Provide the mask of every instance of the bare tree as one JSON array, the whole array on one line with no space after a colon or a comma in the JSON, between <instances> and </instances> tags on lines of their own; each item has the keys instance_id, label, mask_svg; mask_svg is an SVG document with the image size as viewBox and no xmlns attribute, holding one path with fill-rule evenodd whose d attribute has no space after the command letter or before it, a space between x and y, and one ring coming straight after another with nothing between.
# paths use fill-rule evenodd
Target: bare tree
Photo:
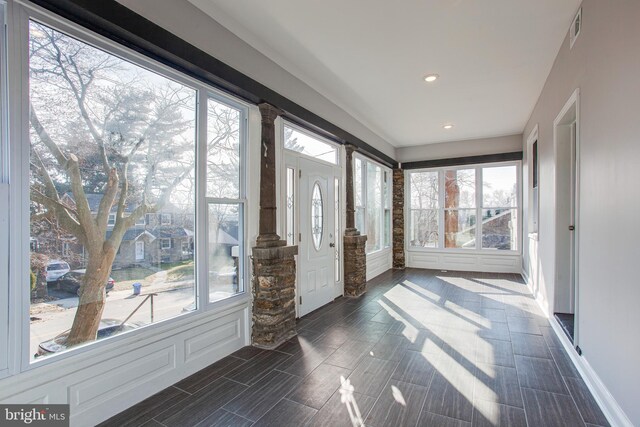
<instances>
[{"instance_id":1,"label":"bare tree","mask_svg":"<svg viewBox=\"0 0 640 427\"><path fill-rule=\"evenodd\" d=\"M87 258L86 272L78 306L67 344L71 346L95 339L105 303L105 287L116 254L125 233L143 215L158 211L193 172L194 146L193 123L183 117L185 111L194 110L194 91L144 70L118 58L40 24L30 23L30 83L31 93L30 116L32 148L31 163L31 201L42 207L44 215L54 215L59 225L84 245ZM87 194L98 192L102 195L98 207L90 206ZM107 234L108 221L110 213L115 213L115 223ZM63 197L64 192L72 194L72 203Z\"/></svg>"}]
</instances>

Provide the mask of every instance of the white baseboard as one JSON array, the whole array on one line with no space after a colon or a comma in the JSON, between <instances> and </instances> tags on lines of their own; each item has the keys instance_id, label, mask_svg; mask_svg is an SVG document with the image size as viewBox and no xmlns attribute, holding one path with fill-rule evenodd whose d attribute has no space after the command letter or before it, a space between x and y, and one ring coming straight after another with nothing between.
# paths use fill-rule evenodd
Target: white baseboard
<instances>
[{"instance_id":1,"label":"white baseboard","mask_svg":"<svg viewBox=\"0 0 640 427\"><path fill-rule=\"evenodd\" d=\"M579 355L555 318L551 316L545 303L536 297L535 299L546 317L549 318L549 322L554 332L572 361L600 408L612 427L633 427L633 425L618 403L609 391L596 372L587 361L585 357Z\"/></svg>"}]
</instances>

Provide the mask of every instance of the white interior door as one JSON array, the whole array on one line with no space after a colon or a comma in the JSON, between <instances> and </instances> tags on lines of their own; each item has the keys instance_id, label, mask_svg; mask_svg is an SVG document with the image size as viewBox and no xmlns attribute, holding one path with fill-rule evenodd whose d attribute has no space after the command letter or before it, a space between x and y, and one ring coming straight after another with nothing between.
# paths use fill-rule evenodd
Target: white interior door
<instances>
[{"instance_id":1,"label":"white interior door","mask_svg":"<svg viewBox=\"0 0 640 427\"><path fill-rule=\"evenodd\" d=\"M299 315L302 316L332 301L334 296L335 240L335 194L334 175L332 166L306 159L300 158L299 163L300 176L299 195L299 253L298 258L299 266L298 293Z\"/></svg>"},{"instance_id":2,"label":"white interior door","mask_svg":"<svg viewBox=\"0 0 640 427\"><path fill-rule=\"evenodd\" d=\"M135 257L136 261L139 261L144 259L144 241L136 241L135 246Z\"/></svg>"}]
</instances>

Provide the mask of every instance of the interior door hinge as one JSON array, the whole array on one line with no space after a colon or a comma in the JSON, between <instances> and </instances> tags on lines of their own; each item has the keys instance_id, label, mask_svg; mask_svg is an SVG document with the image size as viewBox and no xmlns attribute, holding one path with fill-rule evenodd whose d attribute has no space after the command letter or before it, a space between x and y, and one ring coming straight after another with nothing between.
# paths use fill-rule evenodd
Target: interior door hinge
<instances>
[{"instance_id":1,"label":"interior door hinge","mask_svg":"<svg viewBox=\"0 0 640 427\"><path fill-rule=\"evenodd\" d=\"M299 242L301 242L301 233L299 233Z\"/></svg>"},{"instance_id":2,"label":"interior door hinge","mask_svg":"<svg viewBox=\"0 0 640 427\"><path fill-rule=\"evenodd\" d=\"M302 172L300 168L299 173L299 178L301 178Z\"/></svg>"},{"instance_id":3,"label":"interior door hinge","mask_svg":"<svg viewBox=\"0 0 640 427\"><path fill-rule=\"evenodd\" d=\"M301 306L302 304L302 296L299 297L300 303Z\"/></svg>"}]
</instances>

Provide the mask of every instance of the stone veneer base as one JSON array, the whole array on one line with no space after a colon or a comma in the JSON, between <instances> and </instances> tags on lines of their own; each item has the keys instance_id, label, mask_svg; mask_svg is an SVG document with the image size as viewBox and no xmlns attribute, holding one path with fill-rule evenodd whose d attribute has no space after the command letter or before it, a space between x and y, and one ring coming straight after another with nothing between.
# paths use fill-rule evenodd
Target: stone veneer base
<instances>
[{"instance_id":1,"label":"stone veneer base","mask_svg":"<svg viewBox=\"0 0 640 427\"><path fill-rule=\"evenodd\" d=\"M365 248L367 239L367 235L347 235L344 236L344 295L348 297L356 297L360 296L366 292L366 253Z\"/></svg>"},{"instance_id":2,"label":"stone veneer base","mask_svg":"<svg viewBox=\"0 0 640 427\"><path fill-rule=\"evenodd\" d=\"M295 256L298 252L298 246L276 246L272 247L253 247L253 284L252 345L259 348L268 349L274 349L297 334L296 329L295 294L296 272Z\"/></svg>"}]
</instances>

